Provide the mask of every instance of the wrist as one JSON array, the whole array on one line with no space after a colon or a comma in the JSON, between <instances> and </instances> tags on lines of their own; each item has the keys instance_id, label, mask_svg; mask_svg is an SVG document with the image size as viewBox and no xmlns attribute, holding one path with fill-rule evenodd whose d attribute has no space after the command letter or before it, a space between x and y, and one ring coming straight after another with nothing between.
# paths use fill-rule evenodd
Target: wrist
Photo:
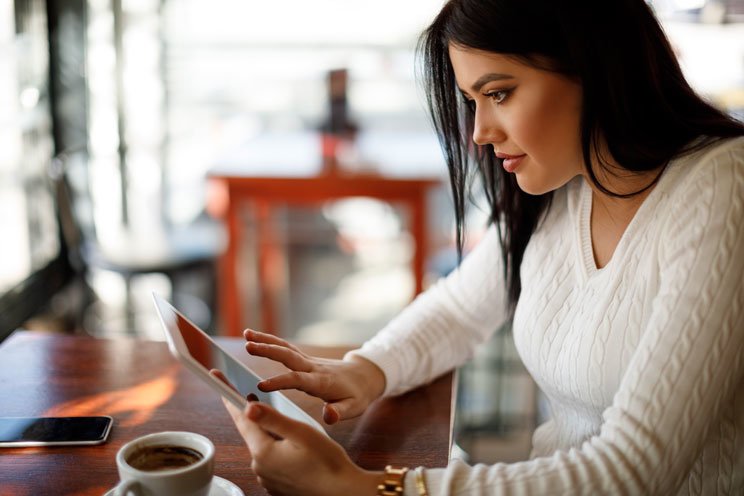
<instances>
[{"instance_id":1,"label":"wrist","mask_svg":"<svg viewBox=\"0 0 744 496\"><path fill-rule=\"evenodd\" d=\"M358 494L362 494L366 496L377 496L378 492L378 486L384 483L385 477L385 471L363 471L362 479L360 481L360 485L353 489L357 490L362 489Z\"/></svg>"},{"instance_id":2,"label":"wrist","mask_svg":"<svg viewBox=\"0 0 744 496\"><path fill-rule=\"evenodd\" d=\"M337 494L367 496L377 496L377 486L384 482L385 473L382 471L374 471L366 470L352 463L348 468L341 473L337 474L339 477L334 478L333 487L333 492L322 492L319 494Z\"/></svg>"},{"instance_id":3,"label":"wrist","mask_svg":"<svg viewBox=\"0 0 744 496\"><path fill-rule=\"evenodd\" d=\"M356 373L359 375L360 383L363 387L365 391L365 395L368 399L370 403L383 395L386 385L386 378L384 372L376 364L369 360L355 355L344 359L354 365Z\"/></svg>"}]
</instances>

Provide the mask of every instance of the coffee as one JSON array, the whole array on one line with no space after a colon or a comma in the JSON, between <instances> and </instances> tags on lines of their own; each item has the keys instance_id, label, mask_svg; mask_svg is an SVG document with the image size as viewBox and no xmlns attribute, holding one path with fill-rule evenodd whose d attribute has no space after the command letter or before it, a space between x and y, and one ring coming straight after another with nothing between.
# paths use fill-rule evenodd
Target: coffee
<instances>
[{"instance_id":1,"label":"coffee","mask_svg":"<svg viewBox=\"0 0 744 496\"><path fill-rule=\"evenodd\" d=\"M193 464L203 459L203 455L198 451L184 446L164 445L158 446L147 446L137 449L126 458L126 461L130 466L143 471L157 471L175 469L185 467Z\"/></svg>"}]
</instances>

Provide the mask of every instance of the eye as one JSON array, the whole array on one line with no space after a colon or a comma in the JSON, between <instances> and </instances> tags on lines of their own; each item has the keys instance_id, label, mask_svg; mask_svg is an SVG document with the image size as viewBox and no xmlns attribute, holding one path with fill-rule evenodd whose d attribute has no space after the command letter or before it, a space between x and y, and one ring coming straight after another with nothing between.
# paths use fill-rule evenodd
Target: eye
<instances>
[{"instance_id":1,"label":"eye","mask_svg":"<svg viewBox=\"0 0 744 496\"><path fill-rule=\"evenodd\" d=\"M491 91L484 94L484 96L488 97L498 105L501 104L507 100L514 88L508 88L510 89L497 90Z\"/></svg>"}]
</instances>

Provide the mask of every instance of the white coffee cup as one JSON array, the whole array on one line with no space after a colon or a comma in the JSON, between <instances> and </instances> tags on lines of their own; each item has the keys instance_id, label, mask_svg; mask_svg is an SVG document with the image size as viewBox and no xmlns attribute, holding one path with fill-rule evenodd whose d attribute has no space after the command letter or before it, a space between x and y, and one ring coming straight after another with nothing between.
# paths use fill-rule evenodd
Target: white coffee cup
<instances>
[{"instance_id":1,"label":"white coffee cup","mask_svg":"<svg viewBox=\"0 0 744 496\"><path fill-rule=\"evenodd\" d=\"M121 482L117 486L114 492L115 496L208 496L214 472L214 445L209 439L199 434L188 432L159 432L140 437L127 443L117 452L116 461ZM183 466L172 466L167 462L153 462L157 467L141 464L142 459L151 459L155 456L160 457L163 451L167 453L173 453Z\"/></svg>"}]
</instances>

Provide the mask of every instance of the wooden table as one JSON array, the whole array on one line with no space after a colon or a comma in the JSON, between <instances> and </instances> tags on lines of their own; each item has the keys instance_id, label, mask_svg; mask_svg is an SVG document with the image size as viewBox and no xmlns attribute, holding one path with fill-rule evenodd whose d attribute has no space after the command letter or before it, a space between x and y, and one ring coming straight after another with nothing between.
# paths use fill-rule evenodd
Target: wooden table
<instances>
[{"instance_id":1,"label":"wooden table","mask_svg":"<svg viewBox=\"0 0 744 496\"><path fill-rule=\"evenodd\" d=\"M207 435L216 445L216 475L236 483L247 495L266 495L250 469L250 455L216 393L171 357L164 343L129 339L104 340L78 336L53 335L26 331L17 332L0 345L0 416L111 415L115 422L108 442L100 446L8 449L0 448L0 496L101 495L118 482L114 455L123 444L138 436L162 430L187 430ZM414 466L445 466L448 460L451 441L452 378L450 374L408 394L375 402L363 416L328 427L330 436L345 447L355 462L368 469L381 469L387 464ZM245 354L240 339L220 338L220 342L239 358L253 366L263 375L278 371L282 366ZM316 419L320 419L321 401L293 391L290 396ZM347 349L306 347L306 351L322 356L340 357Z\"/></svg>"},{"instance_id":2,"label":"wooden table","mask_svg":"<svg viewBox=\"0 0 744 496\"><path fill-rule=\"evenodd\" d=\"M276 279L275 270L278 247L276 237L271 228L272 211L278 206L295 205L316 205L331 200L352 197L368 197L403 205L411 213L410 231L415 244L412 268L415 281L415 294L422 292L427 252L427 193L441 182L436 178L398 178L369 174L326 174L304 177L262 177L215 171L210 176L224 194L224 205L223 216L228 232L227 246L220 263L218 292L224 331L227 335L236 336L241 334L246 325L241 312L242 293L238 280L238 252L243 237L240 213L243 206L250 201L255 207L255 221L260 239L258 245L258 267L262 322L260 331L278 333L279 325L275 317L273 291Z\"/></svg>"}]
</instances>

